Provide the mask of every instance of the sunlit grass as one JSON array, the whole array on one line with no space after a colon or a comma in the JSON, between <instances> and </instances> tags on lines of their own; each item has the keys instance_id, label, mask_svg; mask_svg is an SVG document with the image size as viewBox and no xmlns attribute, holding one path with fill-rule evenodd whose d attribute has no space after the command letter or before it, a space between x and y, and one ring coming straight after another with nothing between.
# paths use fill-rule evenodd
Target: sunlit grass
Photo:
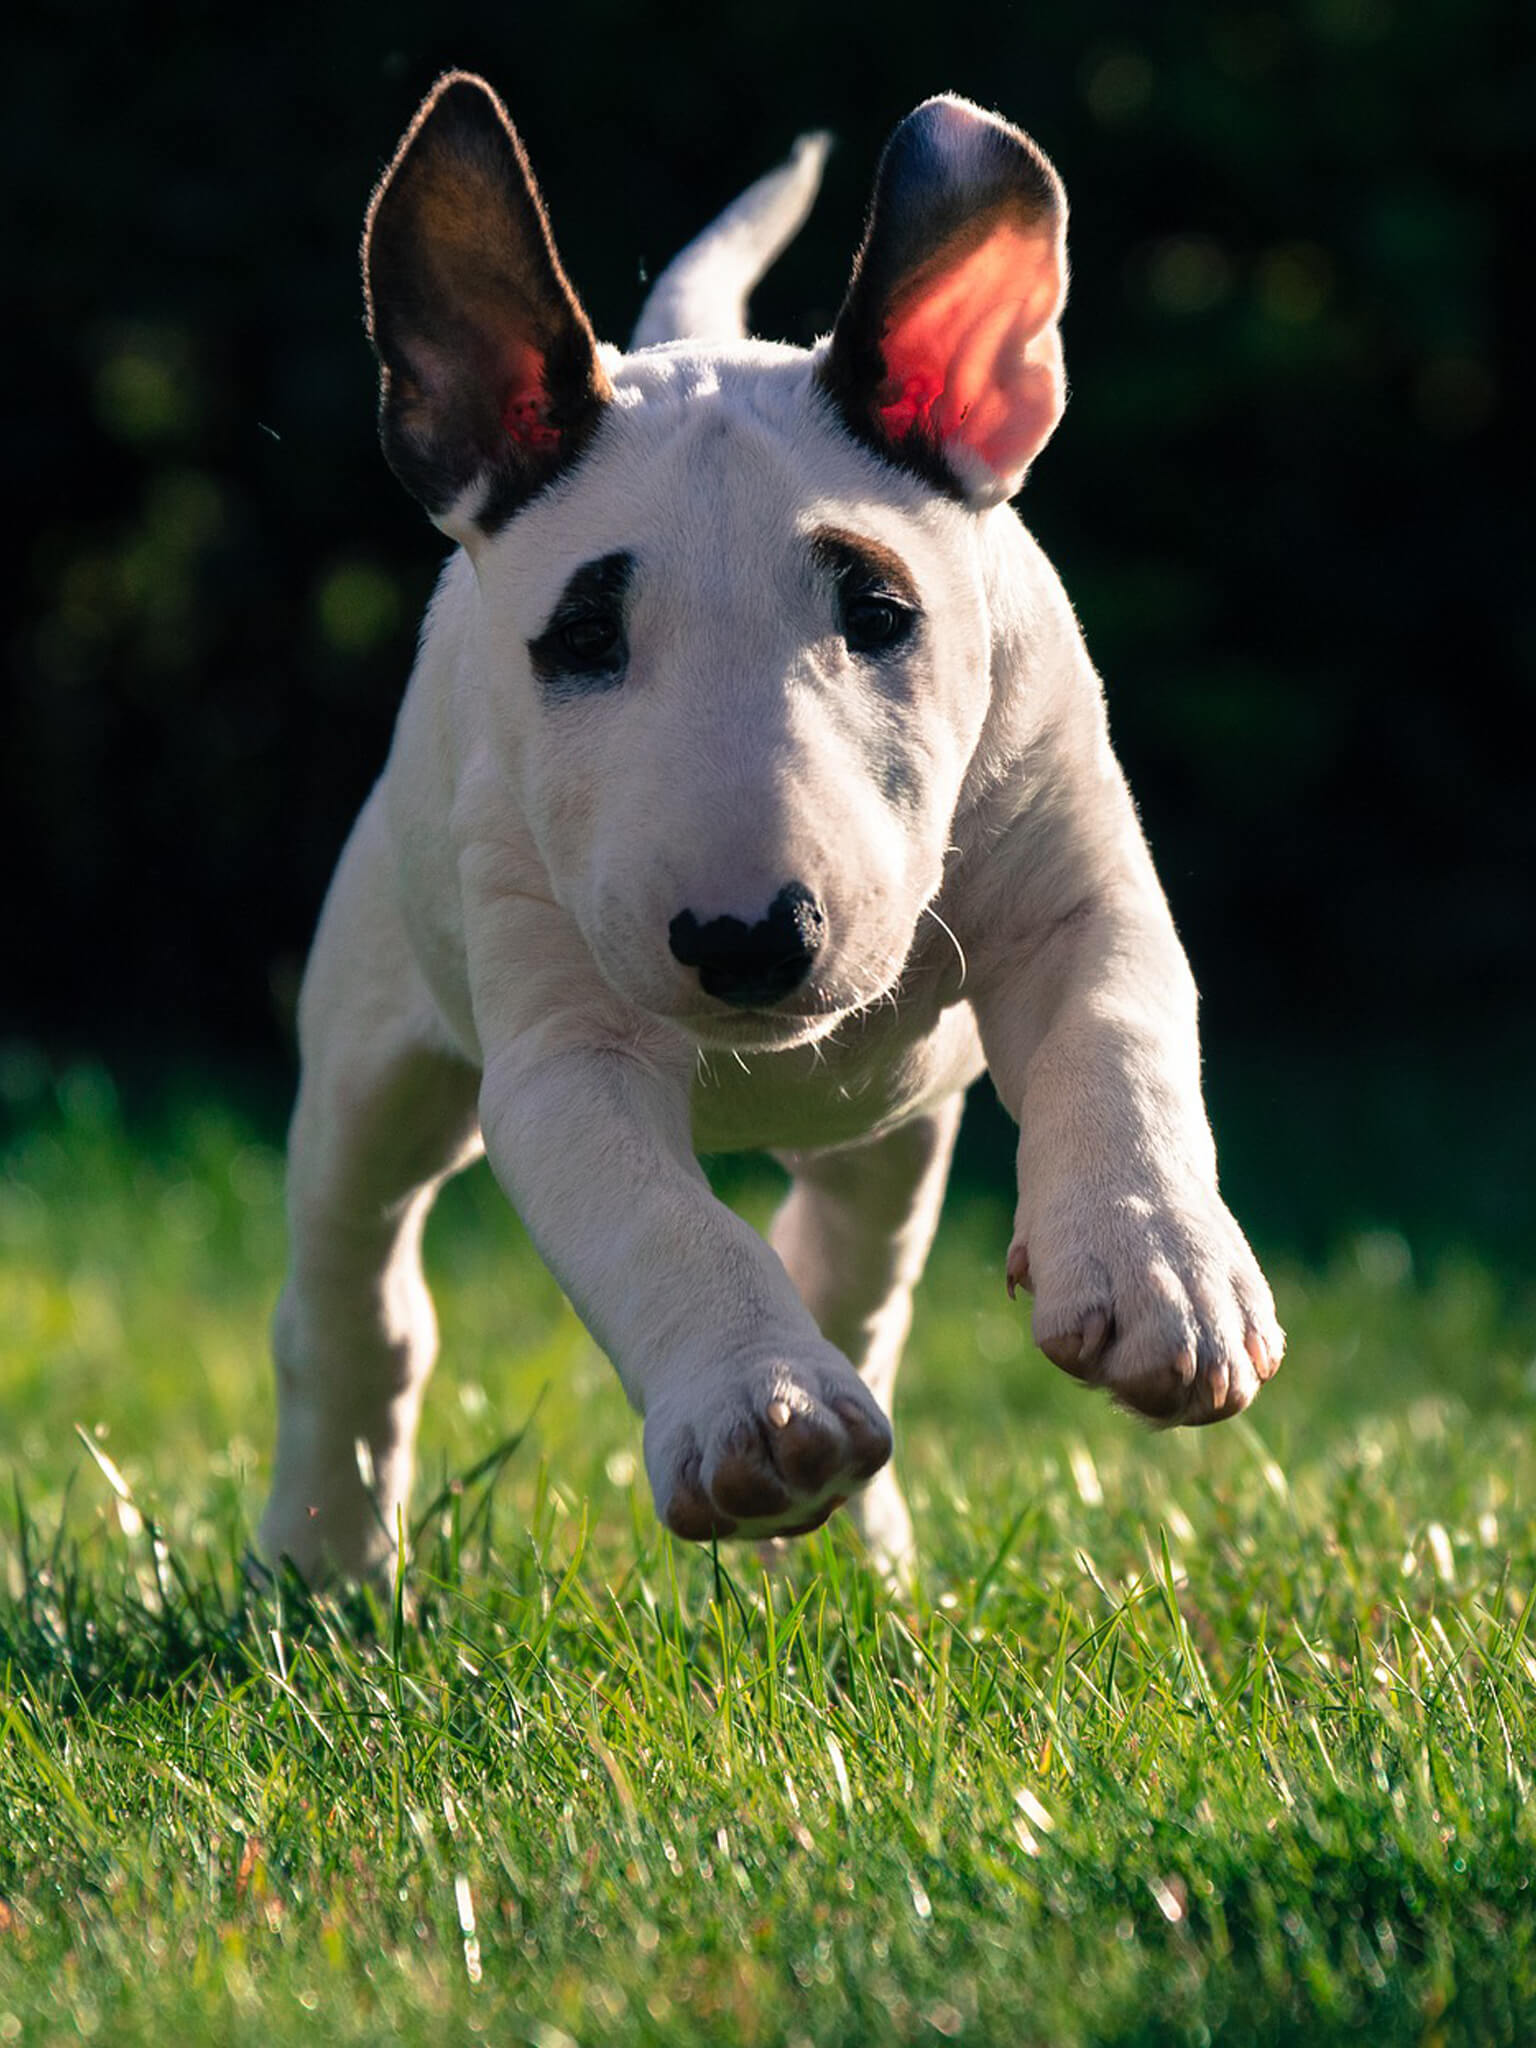
<instances>
[{"instance_id":1,"label":"sunlit grass","mask_svg":"<svg viewBox=\"0 0 1536 2048\"><path fill-rule=\"evenodd\" d=\"M1529 1766L1536 1678L1532 1300L1465 1254L1416 1272L1413 1248L1387 1224L1343 1242L1321 1270L1278 1272L1292 1358L1250 1419L1217 1431L1156 1437L1116 1416L1037 1357L999 1283L1008 1212L1001 1193L959 1192L927 1282L896 1423L925 1562L917 1598L888 1597L836 1524L769 1584L749 1553L691 1551L659 1535L637 1467L638 1429L595 1351L483 1177L452 1190L430 1242L445 1349L425 1432L419 1554L398 1612L249 1594L239 1571L264 1476L272 1415L263 1330L282 1255L278 1159L245 1123L208 1108L129 1142L106 1083L82 1074L11 1144L0 1186L0 1413L15 1498L0 1519L0 2041L276 2040L747 2043L1435 2040L1521 2040L1536 2027ZM731 1183L750 1214L767 1214L769 1179ZM521 1430L504 1464L452 1485Z\"/></svg>"}]
</instances>

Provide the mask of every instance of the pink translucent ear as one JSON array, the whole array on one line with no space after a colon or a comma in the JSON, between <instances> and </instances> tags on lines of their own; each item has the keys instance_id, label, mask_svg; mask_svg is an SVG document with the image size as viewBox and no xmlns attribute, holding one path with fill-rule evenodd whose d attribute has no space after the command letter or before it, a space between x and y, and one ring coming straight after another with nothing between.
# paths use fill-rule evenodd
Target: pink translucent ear
<instances>
[{"instance_id":1,"label":"pink translucent ear","mask_svg":"<svg viewBox=\"0 0 1536 2048\"><path fill-rule=\"evenodd\" d=\"M990 501L1012 496L1061 417L1066 395L1057 317L1063 295L1064 265L1054 242L1004 223L954 266L915 290L906 303L894 310L881 342L887 373L874 399L882 434L898 449L916 432L951 466L969 497Z\"/></svg>"},{"instance_id":2,"label":"pink translucent ear","mask_svg":"<svg viewBox=\"0 0 1536 2048\"><path fill-rule=\"evenodd\" d=\"M1065 389L1058 322L1066 288L1065 197L1053 168L1028 138L995 117L954 98L928 101L897 129L882 160L866 236L823 369L823 381L858 438L979 508L1011 497L1062 415Z\"/></svg>"}]
</instances>

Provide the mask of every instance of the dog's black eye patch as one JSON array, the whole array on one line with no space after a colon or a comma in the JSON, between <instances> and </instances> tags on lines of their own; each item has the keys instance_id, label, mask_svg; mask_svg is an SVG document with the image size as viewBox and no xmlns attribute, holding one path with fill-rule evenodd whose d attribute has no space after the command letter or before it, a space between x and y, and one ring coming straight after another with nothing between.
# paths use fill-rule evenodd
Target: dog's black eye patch
<instances>
[{"instance_id":1,"label":"dog's black eye patch","mask_svg":"<svg viewBox=\"0 0 1536 2048\"><path fill-rule=\"evenodd\" d=\"M569 579L543 631L528 644L533 670L547 701L558 702L617 686L629 661L624 608L636 561L628 551L618 551L582 565Z\"/></svg>"},{"instance_id":2,"label":"dog's black eye patch","mask_svg":"<svg viewBox=\"0 0 1536 2048\"><path fill-rule=\"evenodd\" d=\"M840 631L850 653L872 659L899 651L913 639L923 618L915 586L901 558L880 543L833 528L821 528L811 536L812 552L819 568L831 579L836 593Z\"/></svg>"}]
</instances>

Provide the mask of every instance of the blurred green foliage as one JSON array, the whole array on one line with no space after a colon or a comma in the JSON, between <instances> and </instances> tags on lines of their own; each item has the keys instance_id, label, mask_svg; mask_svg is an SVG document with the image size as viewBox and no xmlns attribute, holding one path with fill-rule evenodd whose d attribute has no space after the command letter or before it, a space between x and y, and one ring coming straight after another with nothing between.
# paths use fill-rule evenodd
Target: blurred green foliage
<instances>
[{"instance_id":1,"label":"blurred green foliage","mask_svg":"<svg viewBox=\"0 0 1536 2048\"><path fill-rule=\"evenodd\" d=\"M1023 121L1057 160L1073 199L1072 406L1022 505L1072 591L1109 689L1116 734L1205 991L1211 1040L1264 1029L1349 1045L1384 1026L1431 1043L1444 1025L1530 1002L1536 827L1517 731L1535 655L1522 226L1532 213L1536 83L1529 10L1480 0L1311 0L951 6L938 19L896 0L879 12L782 0L764 11L677 15L595 0L581 11L343 3L288 19L173 0L146 13L59 0L10 24L12 98L0 136L11 354L5 439L13 521L0 763L10 914L0 1031L75 1045L272 1053L330 865L382 756L441 547L379 460L353 251L370 183L425 86L448 63L480 67L508 99L545 186L564 257L603 334L623 340L649 274L802 129L825 122L842 138L817 216L758 297L760 331L808 341L835 313L881 138L916 99L955 87Z\"/></svg>"}]
</instances>

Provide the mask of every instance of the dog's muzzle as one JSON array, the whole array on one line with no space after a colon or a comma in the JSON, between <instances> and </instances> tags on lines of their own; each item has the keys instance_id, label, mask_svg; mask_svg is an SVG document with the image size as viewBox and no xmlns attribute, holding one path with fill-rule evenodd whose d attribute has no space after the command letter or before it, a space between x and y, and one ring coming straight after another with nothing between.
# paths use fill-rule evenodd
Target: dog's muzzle
<instances>
[{"instance_id":1,"label":"dog's muzzle","mask_svg":"<svg viewBox=\"0 0 1536 2048\"><path fill-rule=\"evenodd\" d=\"M684 910L670 921L669 944L674 958L685 967L696 969L703 992L738 1008L765 1008L777 1003L804 982L824 942L827 918L819 901L809 889L796 881L780 889L766 916L752 925L728 914L701 922L691 910Z\"/></svg>"}]
</instances>

